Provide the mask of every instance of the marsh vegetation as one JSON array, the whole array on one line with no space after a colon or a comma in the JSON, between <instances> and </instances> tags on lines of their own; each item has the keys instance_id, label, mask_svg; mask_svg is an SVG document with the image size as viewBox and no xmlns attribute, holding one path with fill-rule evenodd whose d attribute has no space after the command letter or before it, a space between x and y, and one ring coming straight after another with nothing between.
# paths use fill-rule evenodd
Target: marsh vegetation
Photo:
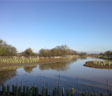
<instances>
[{"instance_id":1,"label":"marsh vegetation","mask_svg":"<svg viewBox=\"0 0 112 96\"><path fill-rule=\"evenodd\" d=\"M38 57L1 57L0 59L0 63L5 64L30 64L28 63L32 64L30 63L36 63L40 60L39 59Z\"/></svg>"},{"instance_id":2,"label":"marsh vegetation","mask_svg":"<svg viewBox=\"0 0 112 96\"><path fill-rule=\"evenodd\" d=\"M80 92L84 89L88 88L89 90L92 88L96 89L97 90L103 90L102 92L104 91L105 87L101 87L103 85L96 82L90 80L90 81L85 77L89 74L90 78L91 76L91 70L93 68L88 69L84 69L87 67L82 67L85 62L86 59L86 64L90 64L90 63L98 68L108 69L112 69L112 61L111 63L106 61L92 61L87 58L87 54L84 52L78 52L69 48L69 47L65 45L59 46L54 47L56 48L48 49L40 49L39 53L33 52L34 51L30 48L29 48L24 51L20 53L18 53L16 48L6 43L2 40L0 42L0 82L1 80L0 85L5 84L11 87L12 85L16 86L18 82L18 91L19 93L21 89L19 86L24 85L30 86L29 89L31 88L31 90L29 92L31 91L31 95L32 94L32 86L36 85L40 88L44 85L49 85L49 88L54 90L53 88L57 87L58 84L60 88L74 88L79 92L78 90L80 90ZM106 55L102 54L97 54L97 56L108 56L109 58L111 57L111 53L109 52L105 52ZM76 76L78 76L83 79L80 80L77 80ZM7 92L5 93L3 93L3 89L1 94L7 94ZM97 86L98 83L100 85L100 88ZM96 84L96 86L91 86L95 84ZM85 93L81 95L84 96ZM88 65L84 65L85 66L90 66ZM86 75L86 71L88 71L87 73ZM83 76L81 75L79 74L83 74ZM71 94L70 92L68 96ZM108 74L108 71L107 73L104 74ZM14 95L13 93L10 94ZM78 60L75 59L79 58L78 59ZM98 73L94 74L97 75L97 74ZM60 81L60 86L59 84ZM59 78L60 76L60 80Z\"/></svg>"},{"instance_id":3,"label":"marsh vegetation","mask_svg":"<svg viewBox=\"0 0 112 96\"><path fill-rule=\"evenodd\" d=\"M112 61L89 61L85 63L84 66L96 68L107 69L112 69Z\"/></svg>"},{"instance_id":4,"label":"marsh vegetation","mask_svg":"<svg viewBox=\"0 0 112 96\"><path fill-rule=\"evenodd\" d=\"M52 92L54 89L59 87L60 89L60 95L62 91L61 88L65 88L65 92L67 88L68 89L73 88L75 89L75 94L81 94L81 92L85 93L88 91L89 93L94 92L93 89L95 90L95 93L99 92L98 95L101 91L102 94L106 93L106 88L107 88L105 83L101 83L101 82L105 80L105 79L100 79L100 80L100 84L97 79L95 82L94 78L90 77L92 76L91 72L92 70L85 67L83 67L83 65L85 61L85 59L78 59L73 61L63 62L58 62L54 63L50 62L49 61L49 58L47 56L46 59L41 58L41 62L38 66L34 64L24 64L23 66L19 66L22 64L18 64L18 67L14 68L13 64L9 66L4 66L4 67L7 70L2 70L3 67L1 67L0 68L1 72L0 70L1 75L0 78L1 83L0 81L1 86L3 84L6 86L10 86L10 91L12 86L12 85L17 86L23 88L20 86L24 86L24 85L29 87L29 89L33 87L34 86L38 86L39 92L40 94L42 91L42 86L46 86L47 87L49 91L48 92L50 96L52 94L51 90ZM102 78L102 76L105 77L105 75L100 75L102 74L104 74L105 73L99 72L99 75L97 74L97 72L96 70L95 76L97 76L98 75L98 77ZM107 79L112 80L111 77L110 79L111 73ZM88 61L91 59L87 58L86 57L86 61ZM108 73L108 71L106 71L105 74L109 74ZM12 69L8 71L8 68L10 68ZM43 62L48 62L50 63L46 63L46 64ZM80 78L77 77L77 73L78 75ZM46 60L47 61L42 61L42 60ZM110 86L109 87L110 89L108 90L111 90ZM52 61L55 59L53 58L51 59L53 59ZM83 74L83 76L81 75L79 74ZM81 68L81 70L78 69ZM87 75L86 73L87 70ZM27 66L24 66L25 65ZM31 65L33 66L30 66ZM105 87L104 85L105 84ZM65 93L66 95L66 92ZM69 94L70 96L70 93Z\"/></svg>"}]
</instances>

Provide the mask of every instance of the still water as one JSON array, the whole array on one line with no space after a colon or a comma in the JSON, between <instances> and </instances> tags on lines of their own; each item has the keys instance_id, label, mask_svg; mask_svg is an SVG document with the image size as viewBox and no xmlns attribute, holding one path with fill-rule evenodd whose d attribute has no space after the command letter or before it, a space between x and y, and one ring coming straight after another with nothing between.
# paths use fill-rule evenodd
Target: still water
<instances>
[{"instance_id":1,"label":"still water","mask_svg":"<svg viewBox=\"0 0 112 96\"><path fill-rule=\"evenodd\" d=\"M52 89L57 87L61 88L63 87L67 89L71 88L75 88L76 93L77 92L84 91L101 92L107 92L108 90L112 90L112 70L110 69L99 69L91 68L83 66L84 65L86 61L97 60L99 59L93 58L89 58L89 57L85 59L78 59L74 61L72 61L68 63L59 63L47 64L43 64L31 67L19 68L15 69L17 70L5 71L0 71L0 84L9 85L19 85L17 86L26 85L30 87L35 86L41 88L44 86L46 86L48 88Z\"/></svg>"}]
</instances>

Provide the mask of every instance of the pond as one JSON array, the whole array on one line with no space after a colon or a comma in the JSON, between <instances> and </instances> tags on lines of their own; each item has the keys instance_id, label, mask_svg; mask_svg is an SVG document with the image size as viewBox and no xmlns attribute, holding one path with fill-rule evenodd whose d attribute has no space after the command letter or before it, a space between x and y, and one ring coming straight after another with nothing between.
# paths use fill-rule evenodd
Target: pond
<instances>
[{"instance_id":1,"label":"pond","mask_svg":"<svg viewBox=\"0 0 112 96\"><path fill-rule=\"evenodd\" d=\"M75 88L75 92L85 91L96 92L100 93L101 92L105 92L105 93L110 90L112 90L112 70L110 69L99 69L91 68L83 66L85 63L85 62L93 60L100 60L96 58L91 58L89 57L84 59L79 59L66 63L60 63L46 64L42 64L34 66L19 68L15 69L17 70L4 71L0 71L0 84L9 85L16 85L20 86L25 85L30 86L28 87L36 86L40 88L41 88L44 86L51 89L58 87L59 88L63 88L63 87L67 89L71 88Z\"/></svg>"}]
</instances>

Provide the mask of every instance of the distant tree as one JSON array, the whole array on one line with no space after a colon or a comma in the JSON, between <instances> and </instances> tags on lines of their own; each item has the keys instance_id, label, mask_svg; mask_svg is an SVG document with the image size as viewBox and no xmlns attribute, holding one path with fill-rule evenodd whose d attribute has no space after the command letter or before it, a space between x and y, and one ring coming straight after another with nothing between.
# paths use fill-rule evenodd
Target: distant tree
<instances>
[{"instance_id":1,"label":"distant tree","mask_svg":"<svg viewBox=\"0 0 112 96\"><path fill-rule=\"evenodd\" d=\"M28 56L33 56L37 55L33 52L31 48L26 49L23 53L23 55Z\"/></svg>"},{"instance_id":2,"label":"distant tree","mask_svg":"<svg viewBox=\"0 0 112 96\"><path fill-rule=\"evenodd\" d=\"M104 54L104 55L111 56L112 56L112 51L106 51Z\"/></svg>"},{"instance_id":3,"label":"distant tree","mask_svg":"<svg viewBox=\"0 0 112 96\"><path fill-rule=\"evenodd\" d=\"M1 40L0 41L0 56L13 56L17 55L17 51L16 48L6 43L5 41Z\"/></svg>"},{"instance_id":4,"label":"distant tree","mask_svg":"<svg viewBox=\"0 0 112 96\"><path fill-rule=\"evenodd\" d=\"M1 48L3 44L3 40L0 40L0 48Z\"/></svg>"},{"instance_id":5,"label":"distant tree","mask_svg":"<svg viewBox=\"0 0 112 96\"><path fill-rule=\"evenodd\" d=\"M55 49L66 50L71 49L66 45L63 45L55 47Z\"/></svg>"},{"instance_id":6,"label":"distant tree","mask_svg":"<svg viewBox=\"0 0 112 96\"><path fill-rule=\"evenodd\" d=\"M82 56L86 56L88 54L85 52L80 52L79 55Z\"/></svg>"},{"instance_id":7,"label":"distant tree","mask_svg":"<svg viewBox=\"0 0 112 96\"><path fill-rule=\"evenodd\" d=\"M59 54L56 49L51 49L51 56L57 56Z\"/></svg>"},{"instance_id":8,"label":"distant tree","mask_svg":"<svg viewBox=\"0 0 112 96\"><path fill-rule=\"evenodd\" d=\"M104 53L100 53L99 55L104 55Z\"/></svg>"},{"instance_id":9,"label":"distant tree","mask_svg":"<svg viewBox=\"0 0 112 96\"><path fill-rule=\"evenodd\" d=\"M51 56L51 50L46 49L42 49L39 51L39 55L42 56L46 57Z\"/></svg>"},{"instance_id":10,"label":"distant tree","mask_svg":"<svg viewBox=\"0 0 112 96\"><path fill-rule=\"evenodd\" d=\"M54 48L50 50L46 49L42 49L39 51L39 55L42 56L46 57L49 56L57 56L70 55L76 55L78 53L76 51L72 50L66 45L61 45L63 46L57 46Z\"/></svg>"}]
</instances>

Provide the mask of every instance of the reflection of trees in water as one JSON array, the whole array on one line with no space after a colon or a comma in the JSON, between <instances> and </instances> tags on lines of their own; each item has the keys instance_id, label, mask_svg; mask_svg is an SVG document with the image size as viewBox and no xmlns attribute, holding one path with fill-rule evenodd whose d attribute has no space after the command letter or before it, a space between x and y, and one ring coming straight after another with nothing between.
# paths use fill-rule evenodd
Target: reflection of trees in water
<instances>
[{"instance_id":1,"label":"reflection of trees in water","mask_svg":"<svg viewBox=\"0 0 112 96\"><path fill-rule=\"evenodd\" d=\"M79 58L82 60L87 59L87 56L83 56Z\"/></svg>"},{"instance_id":2,"label":"reflection of trees in water","mask_svg":"<svg viewBox=\"0 0 112 96\"><path fill-rule=\"evenodd\" d=\"M29 73L33 72L31 71L37 66L30 66L28 67L24 67L24 70Z\"/></svg>"},{"instance_id":3,"label":"reflection of trees in water","mask_svg":"<svg viewBox=\"0 0 112 96\"><path fill-rule=\"evenodd\" d=\"M17 66L15 66L13 67L15 68L11 67L9 69L7 65L6 68L5 67L3 69L2 66L0 69L1 70L0 73L0 86L2 84L11 78L15 76L16 76L16 70ZM31 71L32 73L33 68L37 67L35 66L31 66L29 67L25 67L24 69L25 71L30 73ZM6 70L2 70L4 69L5 68L5 69Z\"/></svg>"},{"instance_id":4,"label":"reflection of trees in water","mask_svg":"<svg viewBox=\"0 0 112 96\"><path fill-rule=\"evenodd\" d=\"M7 70L5 71L10 70L16 70L17 68L21 68L28 67L37 66L39 64L34 63L36 64L9 64L11 65L7 64L0 64L0 71L4 71Z\"/></svg>"},{"instance_id":5,"label":"reflection of trees in water","mask_svg":"<svg viewBox=\"0 0 112 96\"><path fill-rule=\"evenodd\" d=\"M55 63L43 64L38 67L42 70L49 70L50 69L60 71L58 70L63 71L64 71L68 69L70 64L72 64L72 62L76 61L76 60L69 62L61 62Z\"/></svg>"},{"instance_id":6,"label":"reflection of trees in water","mask_svg":"<svg viewBox=\"0 0 112 96\"><path fill-rule=\"evenodd\" d=\"M3 83L16 75L16 70L12 70L8 71L9 70L5 71L7 70L3 71L0 71L0 85L3 84Z\"/></svg>"}]
</instances>

